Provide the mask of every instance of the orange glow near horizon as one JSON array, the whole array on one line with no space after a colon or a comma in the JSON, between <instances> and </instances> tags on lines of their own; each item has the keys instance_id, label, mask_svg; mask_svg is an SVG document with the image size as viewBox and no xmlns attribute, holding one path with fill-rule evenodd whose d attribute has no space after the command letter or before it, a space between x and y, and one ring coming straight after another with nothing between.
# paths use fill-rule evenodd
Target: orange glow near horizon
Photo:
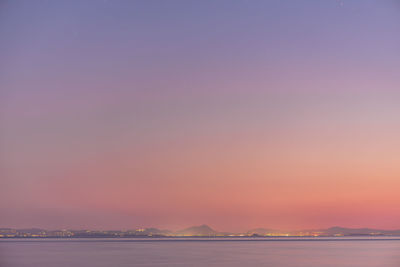
<instances>
[{"instance_id":1,"label":"orange glow near horizon","mask_svg":"<svg viewBox=\"0 0 400 267\"><path fill-rule=\"evenodd\" d=\"M335 1L294 2L269 1L224 3L172 1L161 8L147 1L106 2L64 1L52 3L37 1L6 1L0 4L0 52L0 97L0 227L66 229L131 229L143 227L155 227L175 230L194 225L206 224L219 231L243 231L260 227L285 230L314 229L336 226L400 229L400 75L400 30L398 7L384 1L355 1L339 7Z\"/></svg>"}]
</instances>

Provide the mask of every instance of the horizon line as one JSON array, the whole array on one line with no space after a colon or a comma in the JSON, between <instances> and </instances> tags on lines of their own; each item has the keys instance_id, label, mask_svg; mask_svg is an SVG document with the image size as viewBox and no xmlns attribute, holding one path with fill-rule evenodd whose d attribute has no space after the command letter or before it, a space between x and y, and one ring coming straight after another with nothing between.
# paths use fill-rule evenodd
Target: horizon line
<instances>
[{"instance_id":1,"label":"horizon line","mask_svg":"<svg viewBox=\"0 0 400 267\"><path fill-rule=\"evenodd\" d=\"M0 229L26 230L32 229L47 230L54 230L52 231L61 230L82 230L105 231L123 231L143 229L151 229L166 230L174 232L185 230L191 228L208 226L210 228L214 231L219 233L228 232L242 233L243 231L233 231L217 230L207 224L197 224L195 225L188 226L184 228L178 228L178 230L172 230L168 228L164 227L148 226L143 226L128 228L89 228L61 227L56 228L38 227L34 226L26 227L0 227ZM283 229L267 227L259 226L261 227L252 227L245 231L246 232L259 229L263 229L273 231L284 231L288 232L297 231L304 231L326 230L336 228L341 228L351 230L369 229L371 230L394 231L400 231L400 226L397 228L382 228L370 226L355 227L351 227L336 225L327 227L305 228L287 229Z\"/></svg>"}]
</instances>

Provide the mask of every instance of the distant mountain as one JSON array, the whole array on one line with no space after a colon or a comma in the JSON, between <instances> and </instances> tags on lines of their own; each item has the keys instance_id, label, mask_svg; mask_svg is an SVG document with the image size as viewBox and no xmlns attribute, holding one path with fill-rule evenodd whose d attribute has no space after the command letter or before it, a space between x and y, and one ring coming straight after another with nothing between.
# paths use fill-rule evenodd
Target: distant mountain
<instances>
[{"instance_id":1,"label":"distant mountain","mask_svg":"<svg viewBox=\"0 0 400 267\"><path fill-rule=\"evenodd\" d=\"M195 226L184 229L185 230L178 231L175 233L176 235L187 236L213 236L217 234L218 232L214 230L207 225L203 224L205 225L197 226Z\"/></svg>"},{"instance_id":2,"label":"distant mountain","mask_svg":"<svg viewBox=\"0 0 400 267\"><path fill-rule=\"evenodd\" d=\"M379 235L389 235L400 234L400 230L383 230L379 229L363 228L347 228L335 226L327 229L318 230L325 233L329 235Z\"/></svg>"},{"instance_id":3,"label":"distant mountain","mask_svg":"<svg viewBox=\"0 0 400 267\"><path fill-rule=\"evenodd\" d=\"M275 234L280 232L280 231L272 229L264 228L254 228L256 229L252 229L246 232L247 235L255 235L264 236L270 234Z\"/></svg>"}]
</instances>

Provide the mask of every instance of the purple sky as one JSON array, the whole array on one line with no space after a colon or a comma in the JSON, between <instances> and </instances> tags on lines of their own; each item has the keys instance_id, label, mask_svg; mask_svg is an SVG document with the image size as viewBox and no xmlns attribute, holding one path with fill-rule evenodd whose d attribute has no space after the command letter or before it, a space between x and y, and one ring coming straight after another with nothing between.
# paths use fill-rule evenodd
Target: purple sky
<instances>
[{"instance_id":1,"label":"purple sky","mask_svg":"<svg viewBox=\"0 0 400 267\"><path fill-rule=\"evenodd\" d=\"M130 228L149 226L178 228L193 224L207 223L221 230L242 230L253 227L295 228L336 226L400 228L400 198L397 190L400 186L400 5L398 1L91 1L39 1L1 1L0 7L0 185L0 227L91 228Z\"/></svg>"}]
</instances>

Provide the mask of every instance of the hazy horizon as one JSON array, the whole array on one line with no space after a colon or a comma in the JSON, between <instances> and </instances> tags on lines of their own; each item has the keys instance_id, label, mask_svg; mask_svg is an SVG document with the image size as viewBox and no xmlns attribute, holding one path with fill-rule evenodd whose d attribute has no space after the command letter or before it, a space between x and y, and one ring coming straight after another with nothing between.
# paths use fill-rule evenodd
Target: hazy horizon
<instances>
[{"instance_id":1,"label":"hazy horizon","mask_svg":"<svg viewBox=\"0 0 400 267\"><path fill-rule=\"evenodd\" d=\"M135 227L131 228L119 228L121 229L113 228L73 228L69 227L63 228L58 227L58 228L29 227L18 228L14 227L4 227L0 225L0 229L15 229L19 230L24 229L40 229L49 231L64 230L74 230L78 231L82 230L105 231L122 231L142 229L149 229L154 228L160 230L168 230L174 232L174 233L194 227L201 227L205 226L209 227L213 230L220 233L246 233L246 232L258 229L262 229L274 231L279 231L283 233L292 232L302 231L307 230L307 231L320 230L325 230L335 228L342 228L350 230L359 229L367 229L389 231L400 231L400 227L391 229L381 229L366 227L361 227L357 228L334 225L329 227L323 228L303 228L283 229L279 229L268 227L262 226L245 229L233 231L227 231L223 229L215 229L212 225L206 224L197 224L195 225L187 225L186 227L180 228L152 227L154 226L143 226L136 228Z\"/></svg>"},{"instance_id":2,"label":"hazy horizon","mask_svg":"<svg viewBox=\"0 0 400 267\"><path fill-rule=\"evenodd\" d=\"M180 229L204 223L223 231L242 231L263 226L275 229L320 229L336 225L352 228L400 229L400 89L400 6L398 1L335 1L152 1L21 1L0 2L0 192L0 226L22 228L35 226L47 229L123 229L145 227Z\"/></svg>"}]
</instances>

